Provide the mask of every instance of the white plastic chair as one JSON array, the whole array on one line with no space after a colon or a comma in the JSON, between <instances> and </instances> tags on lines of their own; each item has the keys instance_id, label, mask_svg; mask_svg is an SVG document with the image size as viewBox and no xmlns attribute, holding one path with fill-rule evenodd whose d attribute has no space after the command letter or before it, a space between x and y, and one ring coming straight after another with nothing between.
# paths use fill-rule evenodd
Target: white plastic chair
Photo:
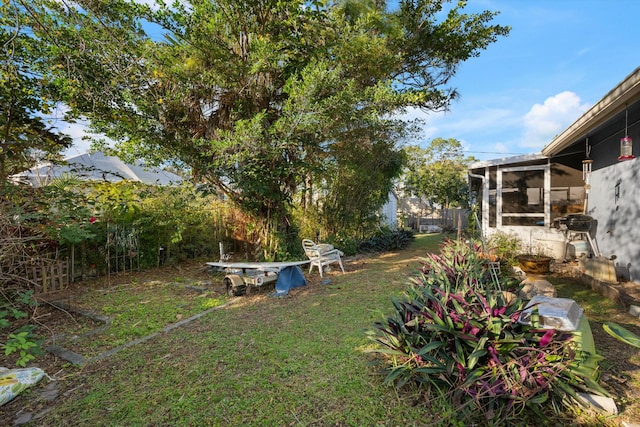
<instances>
[{"instance_id":1,"label":"white plastic chair","mask_svg":"<svg viewBox=\"0 0 640 427\"><path fill-rule=\"evenodd\" d=\"M341 269L342 273L344 273L344 268L341 260L341 256L345 256L343 252L328 244L317 244L311 240L303 238L302 243L305 253L310 260L311 261L309 269L310 274L314 266L318 267L319 272L321 279L323 276L323 270L324 266L334 263L338 263Z\"/></svg>"}]
</instances>

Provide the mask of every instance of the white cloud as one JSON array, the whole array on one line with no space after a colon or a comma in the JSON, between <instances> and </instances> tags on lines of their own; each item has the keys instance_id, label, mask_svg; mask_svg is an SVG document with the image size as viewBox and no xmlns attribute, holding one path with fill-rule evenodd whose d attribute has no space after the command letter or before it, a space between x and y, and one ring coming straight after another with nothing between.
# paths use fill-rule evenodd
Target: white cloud
<instances>
[{"instance_id":1,"label":"white cloud","mask_svg":"<svg viewBox=\"0 0 640 427\"><path fill-rule=\"evenodd\" d=\"M481 133L494 133L511 125L517 121L513 111L502 108L483 108L472 111L461 112L457 114L458 118L455 120L449 120L447 126L443 126L444 129L455 137L455 135Z\"/></svg>"},{"instance_id":2,"label":"white cloud","mask_svg":"<svg viewBox=\"0 0 640 427\"><path fill-rule=\"evenodd\" d=\"M73 145L63 152L63 156L67 156L84 153L90 150L91 141L84 138L91 137L98 139L106 139L103 135L94 134L88 131L89 124L87 119L82 119L76 120L73 124L64 120L65 115L69 110L68 106L62 104L58 104L50 116L47 117L48 123L55 129L62 133L71 137L73 141Z\"/></svg>"},{"instance_id":3,"label":"white cloud","mask_svg":"<svg viewBox=\"0 0 640 427\"><path fill-rule=\"evenodd\" d=\"M508 146L502 143L495 143L493 147L496 152L499 153L508 153L510 149L509 148Z\"/></svg>"},{"instance_id":4,"label":"white cloud","mask_svg":"<svg viewBox=\"0 0 640 427\"><path fill-rule=\"evenodd\" d=\"M533 148L539 150L552 141L554 137L560 133L584 113L589 107L587 103L582 103L580 97L574 93L569 91L565 91L545 99L543 104L534 104L529 111L523 118L523 130L522 139L519 145L526 148Z\"/></svg>"}]
</instances>

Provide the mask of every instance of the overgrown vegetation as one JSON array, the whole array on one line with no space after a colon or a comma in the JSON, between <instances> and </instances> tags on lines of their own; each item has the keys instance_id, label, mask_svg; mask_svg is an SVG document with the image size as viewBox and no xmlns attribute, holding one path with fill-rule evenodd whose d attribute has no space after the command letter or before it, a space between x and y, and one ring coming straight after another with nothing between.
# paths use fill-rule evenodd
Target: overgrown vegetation
<instances>
[{"instance_id":1,"label":"overgrown vegetation","mask_svg":"<svg viewBox=\"0 0 640 427\"><path fill-rule=\"evenodd\" d=\"M24 270L25 266L41 264L45 260L62 260L73 259L77 265L75 271L77 276L153 267L164 263L202 256L218 256L218 243L223 241L229 252L241 253L246 259L258 259L278 255L282 256L269 234L269 224L257 222L214 195L203 194L193 186L187 184L177 187L159 187L130 182L109 182L85 183L76 181L58 180L51 185L39 189L6 183L3 188L4 194L0 214L0 225L6 233L0 243L0 250L8 253L0 259L3 265L0 283L7 283L9 271L13 279L30 277Z\"/></svg>"},{"instance_id":2,"label":"overgrown vegetation","mask_svg":"<svg viewBox=\"0 0 640 427\"><path fill-rule=\"evenodd\" d=\"M530 326L520 323L519 318L526 303L515 295L512 282L494 279L489 273L479 245L449 241L443 246L441 254L429 254L418 276L413 278L413 284L403 297L393 300L393 314L376 325L370 336L381 346L376 351L386 355L386 382L401 387L409 383L420 385L419 392L429 399L434 395L447 399L459 413L459 419L496 425L516 419L525 408L542 415L539 405L549 405L558 413L572 404L585 405L575 394L580 391L607 395L596 381L595 362L599 357L584 350L580 336L542 327L534 309Z\"/></svg>"},{"instance_id":3,"label":"overgrown vegetation","mask_svg":"<svg viewBox=\"0 0 640 427\"><path fill-rule=\"evenodd\" d=\"M41 346L42 341L35 333L36 326L32 323L20 321L26 318L28 319L34 308L38 306L38 302L33 297L33 291L5 290L0 298L0 348L5 356L15 356L16 365L24 367L38 356L43 353Z\"/></svg>"},{"instance_id":4,"label":"overgrown vegetation","mask_svg":"<svg viewBox=\"0 0 640 427\"><path fill-rule=\"evenodd\" d=\"M510 265L516 265L518 262L516 257L522 251L523 247L522 241L517 236L501 231L497 231L489 237L485 250L490 253L496 256L497 258Z\"/></svg>"},{"instance_id":5,"label":"overgrown vegetation","mask_svg":"<svg viewBox=\"0 0 640 427\"><path fill-rule=\"evenodd\" d=\"M365 1L334 2L188 1L170 4L111 1L108 8L100 3L83 1L63 4L53 0L2 1L0 35L8 78L0 80L0 101L8 115L1 115L0 177L6 176L4 161L18 142L27 146L13 157L22 159L31 148L65 147L66 140L44 142L57 136L55 132L42 132L42 120L55 106L64 111L64 120L86 119L93 133L111 138L119 155L129 160L144 158L152 165L172 163L189 169L197 182L208 184L255 221L267 221L276 249L271 254L293 253L300 244L290 213L294 201L306 212L313 209L330 235L345 231L351 235L383 205L405 159L399 144L418 129L398 116L408 108L443 111L458 94L449 84L462 62L478 55L511 29L493 22L497 12L466 13L464 2L450 4L442 0L401 1L397 4Z\"/></svg>"},{"instance_id":6,"label":"overgrown vegetation","mask_svg":"<svg viewBox=\"0 0 640 427\"><path fill-rule=\"evenodd\" d=\"M220 241L226 249L248 259L261 259L278 250L272 246L278 241L269 237L268 224L257 223L216 197L202 194L194 186L160 187L128 182L112 183L108 182L86 183L68 177L56 180L49 186L36 188L4 182L0 183L2 196L0 200L0 349L8 355L19 354L16 364L24 365L38 352L41 332L22 326L25 319L34 315L37 302L31 295L59 290L72 281L180 262L186 259L205 256L218 259ZM296 254L278 253L283 257Z\"/></svg>"}]
</instances>

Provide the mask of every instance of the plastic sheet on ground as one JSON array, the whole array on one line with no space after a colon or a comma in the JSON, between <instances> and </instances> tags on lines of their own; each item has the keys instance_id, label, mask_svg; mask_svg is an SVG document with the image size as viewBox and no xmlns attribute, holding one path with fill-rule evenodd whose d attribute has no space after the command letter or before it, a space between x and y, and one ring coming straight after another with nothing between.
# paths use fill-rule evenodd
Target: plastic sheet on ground
<instances>
[{"instance_id":1,"label":"plastic sheet on ground","mask_svg":"<svg viewBox=\"0 0 640 427\"><path fill-rule=\"evenodd\" d=\"M301 270L298 266L291 266L282 269L279 273L275 288L275 292L271 295L274 296L279 297L287 295L290 289L306 285L306 280Z\"/></svg>"},{"instance_id":2,"label":"plastic sheet on ground","mask_svg":"<svg viewBox=\"0 0 640 427\"><path fill-rule=\"evenodd\" d=\"M1 406L8 402L29 387L39 382L46 374L42 369L33 367L31 368L9 369L0 366L0 406Z\"/></svg>"}]
</instances>

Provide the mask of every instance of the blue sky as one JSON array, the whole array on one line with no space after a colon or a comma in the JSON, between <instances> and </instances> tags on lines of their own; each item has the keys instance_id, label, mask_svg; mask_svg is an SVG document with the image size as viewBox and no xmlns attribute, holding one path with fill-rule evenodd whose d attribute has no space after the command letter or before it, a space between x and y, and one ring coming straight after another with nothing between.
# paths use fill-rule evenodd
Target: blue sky
<instances>
[{"instance_id":1,"label":"blue sky","mask_svg":"<svg viewBox=\"0 0 640 427\"><path fill-rule=\"evenodd\" d=\"M452 104L449 112L425 115L414 111L411 115L423 117L426 121L420 143L425 146L434 137L455 138L462 142L468 155L484 160L538 152L557 135L570 125L640 65L640 1L634 0L469 0L467 11L492 10L501 12L494 22L512 27L510 35L489 46L479 57L470 59L462 65L451 83L460 93L459 99Z\"/></svg>"},{"instance_id":2,"label":"blue sky","mask_svg":"<svg viewBox=\"0 0 640 427\"><path fill-rule=\"evenodd\" d=\"M407 117L421 117L426 121L418 142L425 147L434 137L455 138L462 142L468 155L484 160L538 152L548 143L640 65L640 0L469 0L466 10L470 12L485 10L501 11L494 22L512 27L510 35L500 39L477 57L464 62L450 83L459 91L460 98L451 105L449 112L427 114L417 111L410 111ZM78 140L82 132L79 126L69 126L64 130ZM79 141L68 154L86 151L88 143Z\"/></svg>"}]
</instances>

